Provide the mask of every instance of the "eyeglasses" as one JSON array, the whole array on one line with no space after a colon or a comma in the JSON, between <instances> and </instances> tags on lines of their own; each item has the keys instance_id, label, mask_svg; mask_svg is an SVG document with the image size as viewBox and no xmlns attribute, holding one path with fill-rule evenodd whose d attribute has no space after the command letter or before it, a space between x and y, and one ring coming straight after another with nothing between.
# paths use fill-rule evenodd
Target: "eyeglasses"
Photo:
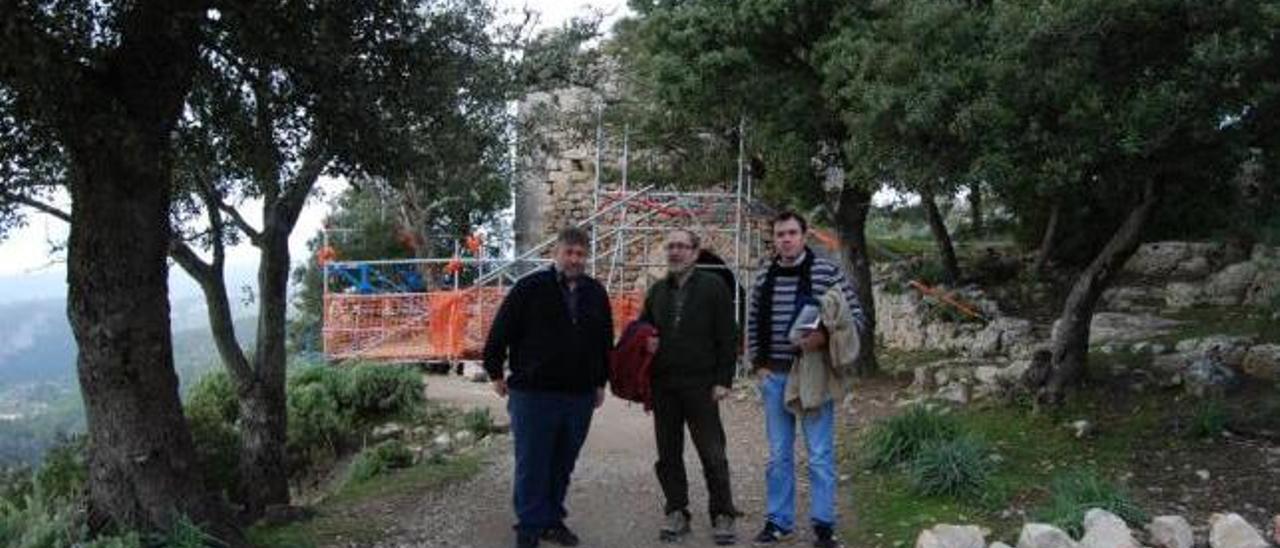
<instances>
[{"instance_id":1,"label":"eyeglasses","mask_svg":"<svg viewBox=\"0 0 1280 548\"><path fill-rule=\"evenodd\" d=\"M693 249L693 245L681 242L672 242L666 244L666 250L672 250Z\"/></svg>"}]
</instances>

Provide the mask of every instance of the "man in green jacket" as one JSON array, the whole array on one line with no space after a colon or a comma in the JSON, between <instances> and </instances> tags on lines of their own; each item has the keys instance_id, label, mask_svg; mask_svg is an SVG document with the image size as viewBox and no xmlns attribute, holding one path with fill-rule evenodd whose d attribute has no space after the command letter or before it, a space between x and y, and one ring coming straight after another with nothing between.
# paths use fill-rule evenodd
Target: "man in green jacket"
<instances>
[{"instance_id":1,"label":"man in green jacket","mask_svg":"<svg viewBox=\"0 0 1280 548\"><path fill-rule=\"evenodd\" d=\"M642 318L657 328L658 336L650 345L656 353L653 366L653 411L658 457L655 469L666 499L666 521L660 532L660 539L673 543L689 532L688 485L684 464L684 430L687 425L701 462L709 494L709 513L716 545L735 544L734 518L739 514L732 501L725 435L719 412L719 401L729 395L736 364L736 344L732 294L717 275L694 268L701 240L689 230L679 229L669 234L665 245L670 272L647 291Z\"/></svg>"}]
</instances>

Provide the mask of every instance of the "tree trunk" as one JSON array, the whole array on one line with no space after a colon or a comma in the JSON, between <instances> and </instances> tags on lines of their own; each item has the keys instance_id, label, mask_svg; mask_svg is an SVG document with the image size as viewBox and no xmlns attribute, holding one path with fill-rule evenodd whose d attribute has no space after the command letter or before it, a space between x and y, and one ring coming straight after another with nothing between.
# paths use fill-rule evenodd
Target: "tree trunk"
<instances>
[{"instance_id":1,"label":"tree trunk","mask_svg":"<svg viewBox=\"0 0 1280 548\"><path fill-rule=\"evenodd\" d=\"M937 247L945 278L944 282L949 285L953 285L960 279L960 272L952 240L939 210L932 190L927 189L921 190L920 195L929 225Z\"/></svg>"},{"instance_id":2,"label":"tree trunk","mask_svg":"<svg viewBox=\"0 0 1280 548\"><path fill-rule=\"evenodd\" d=\"M972 230L974 234L983 234L985 231L985 226L983 212L981 185L977 182L969 186L968 198L970 207Z\"/></svg>"},{"instance_id":3,"label":"tree trunk","mask_svg":"<svg viewBox=\"0 0 1280 548\"><path fill-rule=\"evenodd\" d=\"M1091 320L1097 300L1141 243L1142 230L1152 215L1156 205L1154 181L1147 181L1142 201L1129 215L1125 221L1074 284L1053 333L1052 371L1042 392L1043 399L1051 403L1060 402L1067 387L1076 383L1083 378L1087 360Z\"/></svg>"},{"instance_id":4,"label":"tree trunk","mask_svg":"<svg viewBox=\"0 0 1280 548\"><path fill-rule=\"evenodd\" d=\"M864 376L878 371L878 366L875 349L876 333L876 309L872 287L870 264L871 260L868 251L866 236L866 226L871 203L871 193L863 189L846 186L840 192L837 207L837 230L844 247L845 260L852 273L852 280L866 317L866 325L860 334L860 347L856 373Z\"/></svg>"},{"instance_id":5,"label":"tree trunk","mask_svg":"<svg viewBox=\"0 0 1280 548\"><path fill-rule=\"evenodd\" d=\"M204 489L178 393L178 380L174 369L170 328L166 258L170 235L169 219L171 170L169 132L121 129L73 146L72 221L68 245L68 314L78 346L77 370L84 402L89 442L89 493L92 518L109 517L117 526L147 531L168 530L184 515L227 542L238 545L242 541L223 505Z\"/></svg>"},{"instance_id":6,"label":"tree trunk","mask_svg":"<svg viewBox=\"0 0 1280 548\"><path fill-rule=\"evenodd\" d=\"M240 470L245 498L245 518L252 521L260 517L268 505L289 503L288 478L285 456L287 436L287 414L285 382L287 360L286 343L287 292L289 277L289 262L288 235L292 228L292 222L285 228L269 218L261 238L258 284L259 311L254 358L255 365L253 381L240 392L241 435L242 439Z\"/></svg>"},{"instance_id":7,"label":"tree trunk","mask_svg":"<svg viewBox=\"0 0 1280 548\"><path fill-rule=\"evenodd\" d=\"M1055 245L1057 238L1057 233L1060 225L1061 209L1061 203L1055 201L1051 209L1049 220L1046 226L1033 268L1034 274L1041 274L1045 272L1055 250Z\"/></svg>"}]
</instances>

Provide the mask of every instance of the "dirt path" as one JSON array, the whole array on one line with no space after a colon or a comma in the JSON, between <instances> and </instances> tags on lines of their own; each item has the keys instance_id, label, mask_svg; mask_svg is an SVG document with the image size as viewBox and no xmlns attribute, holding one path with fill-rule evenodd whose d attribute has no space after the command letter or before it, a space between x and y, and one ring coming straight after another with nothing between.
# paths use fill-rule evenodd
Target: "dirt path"
<instances>
[{"instance_id":1,"label":"dirt path","mask_svg":"<svg viewBox=\"0 0 1280 548\"><path fill-rule=\"evenodd\" d=\"M651 418L638 407L611 397L594 417L591 431L576 469L570 491L568 525L582 537L583 547L618 548L665 546L656 539L662 516L662 496L652 469L655 455ZM491 453L491 464L475 478L426 495L399 518L401 529L382 546L412 546L491 548L514 546L511 503L512 460L509 437L505 435ZM747 545L762 523L766 453L760 404L749 387L742 390L722 408L729 443L728 452L736 503L747 515L738 523L739 545ZM428 398L463 408L489 407L501 423L507 418L503 400L496 399L485 384L471 383L456 377L429 379ZM678 546L686 547L712 546L706 509L706 492L700 465L691 445L687 441L686 458L690 478L694 533ZM802 449L798 449L798 523L807 522L808 485ZM797 537L796 545L808 545L807 530ZM841 493L842 506L850 499ZM841 508L841 516L848 516L847 508ZM849 413L842 413L846 420L852 420Z\"/></svg>"}]
</instances>

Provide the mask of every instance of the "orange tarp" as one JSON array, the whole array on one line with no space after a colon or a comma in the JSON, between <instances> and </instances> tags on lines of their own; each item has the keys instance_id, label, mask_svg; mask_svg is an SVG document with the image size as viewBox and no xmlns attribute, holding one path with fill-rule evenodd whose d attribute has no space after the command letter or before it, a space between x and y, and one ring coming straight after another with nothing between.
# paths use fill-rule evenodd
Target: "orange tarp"
<instances>
[{"instance_id":1,"label":"orange tarp","mask_svg":"<svg viewBox=\"0 0 1280 548\"><path fill-rule=\"evenodd\" d=\"M505 292L501 287L481 287L437 292L369 295L331 294L325 296L323 337L325 353L330 359L365 359L385 361L410 361L480 359L484 342ZM635 292L612 295L611 302L616 338L628 323L639 316L643 303L643 293Z\"/></svg>"}]
</instances>

